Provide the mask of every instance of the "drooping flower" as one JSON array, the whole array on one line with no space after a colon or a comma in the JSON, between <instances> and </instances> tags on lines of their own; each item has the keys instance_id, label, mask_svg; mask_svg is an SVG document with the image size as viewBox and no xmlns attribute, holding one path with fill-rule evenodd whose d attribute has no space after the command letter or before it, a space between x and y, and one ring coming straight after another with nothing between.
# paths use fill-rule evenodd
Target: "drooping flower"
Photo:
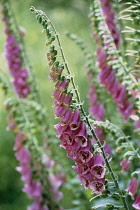
<instances>
[{"instance_id":1,"label":"drooping flower","mask_svg":"<svg viewBox=\"0 0 140 210\"><path fill-rule=\"evenodd\" d=\"M94 193L99 194L101 194L105 189L104 182L104 178L102 179L96 179L92 182L91 182L90 186L92 190L93 188Z\"/></svg>"},{"instance_id":2,"label":"drooping flower","mask_svg":"<svg viewBox=\"0 0 140 210\"><path fill-rule=\"evenodd\" d=\"M104 177L105 175L105 166L104 159L102 155L103 154L97 153L94 155L94 163L92 167L91 168L91 172L96 178L100 179Z\"/></svg>"},{"instance_id":3,"label":"drooping flower","mask_svg":"<svg viewBox=\"0 0 140 210\"><path fill-rule=\"evenodd\" d=\"M126 189L126 190L129 194L134 201L134 197L137 191L138 185L138 181L134 176L131 180L130 184L129 185Z\"/></svg>"},{"instance_id":4,"label":"drooping flower","mask_svg":"<svg viewBox=\"0 0 140 210\"><path fill-rule=\"evenodd\" d=\"M136 199L136 200L132 205L136 210L140 210L140 193L139 193Z\"/></svg>"},{"instance_id":5,"label":"drooping flower","mask_svg":"<svg viewBox=\"0 0 140 210\"><path fill-rule=\"evenodd\" d=\"M126 159L123 159L120 163L120 164L122 167L122 168L121 172L124 173L128 171L129 171L129 170L131 166L131 162Z\"/></svg>"}]
</instances>

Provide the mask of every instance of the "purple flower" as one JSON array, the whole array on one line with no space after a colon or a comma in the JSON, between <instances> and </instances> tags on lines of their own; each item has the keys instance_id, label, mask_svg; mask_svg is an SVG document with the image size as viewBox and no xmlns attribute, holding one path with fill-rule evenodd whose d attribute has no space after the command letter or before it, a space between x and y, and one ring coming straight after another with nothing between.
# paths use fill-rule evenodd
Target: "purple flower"
<instances>
[{"instance_id":1,"label":"purple flower","mask_svg":"<svg viewBox=\"0 0 140 210\"><path fill-rule=\"evenodd\" d=\"M69 110L68 108L65 114L60 123L61 123L61 126L69 125L70 121L71 123L72 113L72 109L69 108Z\"/></svg>"},{"instance_id":2,"label":"purple flower","mask_svg":"<svg viewBox=\"0 0 140 210\"><path fill-rule=\"evenodd\" d=\"M80 147L86 147L88 144L87 133L86 124L83 122L81 122L79 129L79 131L74 138L74 140L78 143Z\"/></svg>"},{"instance_id":3,"label":"purple flower","mask_svg":"<svg viewBox=\"0 0 140 210\"><path fill-rule=\"evenodd\" d=\"M91 188L90 184L93 179L93 175L92 177L91 173L88 173L86 177L86 175L82 175L80 174L77 176L80 180L85 189L86 190L91 189Z\"/></svg>"},{"instance_id":4,"label":"purple flower","mask_svg":"<svg viewBox=\"0 0 140 210\"><path fill-rule=\"evenodd\" d=\"M23 147L21 148L16 152L16 156L17 160L18 160L22 163L26 163L30 162L30 154L29 150Z\"/></svg>"},{"instance_id":5,"label":"purple flower","mask_svg":"<svg viewBox=\"0 0 140 210\"><path fill-rule=\"evenodd\" d=\"M90 172L90 168L89 168L88 164L79 163L78 166L72 166L72 168L74 168L77 173L80 174L84 175Z\"/></svg>"},{"instance_id":6,"label":"purple flower","mask_svg":"<svg viewBox=\"0 0 140 210\"><path fill-rule=\"evenodd\" d=\"M67 109L66 106L62 105L60 105L60 106L56 108L55 113L55 117L58 118L62 118L65 114Z\"/></svg>"},{"instance_id":7,"label":"purple flower","mask_svg":"<svg viewBox=\"0 0 140 210\"><path fill-rule=\"evenodd\" d=\"M94 193L99 194L101 194L105 189L104 182L104 178L102 179L96 179L90 183L90 188L93 189Z\"/></svg>"},{"instance_id":8,"label":"purple flower","mask_svg":"<svg viewBox=\"0 0 140 210\"><path fill-rule=\"evenodd\" d=\"M139 193L136 199L136 200L132 205L136 210L140 210L140 193Z\"/></svg>"},{"instance_id":9,"label":"purple flower","mask_svg":"<svg viewBox=\"0 0 140 210\"><path fill-rule=\"evenodd\" d=\"M74 135L70 128L68 126L68 129L61 134L60 137L59 137L63 145L63 146L72 145L75 143L73 136L74 136Z\"/></svg>"},{"instance_id":10,"label":"purple flower","mask_svg":"<svg viewBox=\"0 0 140 210\"><path fill-rule=\"evenodd\" d=\"M82 150L78 151L78 152L77 156L79 160L83 163L87 163L92 159L93 155L90 151L88 147L86 148L82 148Z\"/></svg>"},{"instance_id":11,"label":"purple flower","mask_svg":"<svg viewBox=\"0 0 140 210\"><path fill-rule=\"evenodd\" d=\"M91 168L91 172L96 178L100 179L104 177L105 175L105 166L103 165L105 165L103 156L101 155L103 154L97 153L94 155L94 164Z\"/></svg>"},{"instance_id":12,"label":"purple flower","mask_svg":"<svg viewBox=\"0 0 140 210\"><path fill-rule=\"evenodd\" d=\"M16 170L20 173L22 174L21 179L23 181L26 183L29 183L32 179L32 172L30 167L30 163L25 163L27 164L23 163L19 166L15 168L17 169Z\"/></svg>"},{"instance_id":13,"label":"purple flower","mask_svg":"<svg viewBox=\"0 0 140 210\"><path fill-rule=\"evenodd\" d=\"M75 130L79 128L81 122L80 119L80 114L79 110L74 110L74 113L73 113L71 121L69 125L71 130Z\"/></svg>"},{"instance_id":14,"label":"purple flower","mask_svg":"<svg viewBox=\"0 0 140 210\"><path fill-rule=\"evenodd\" d=\"M59 175L55 174L57 175L55 175L51 173L51 175L50 173L48 177L51 187L52 196L55 202L57 203L62 199L63 195L59 190L58 192L58 190L63 183L64 185L64 180L60 179Z\"/></svg>"},{"instance_id":15,"label":"purple flower","mask_svg":"<svg viewBox=\"0 0 140 210\"><path fill-rule=\"evenodd\" d=\"M136 121L134 123L135 128L139 130L140 128L140 120Z\"/></svg>"},{"instance_id":16,"label":"purple flower","mask_svg":"<svg viewBox=\"0 0 140 210\"><path fill-rule=\"evenodd\" d=\"M14 150L18 150L19 149L23 146L23 142L27 137L27 135L24 135L20 132L22 131L18 131L16 135L15 140Z\"/></svg>"},{"instance_id":17,"label":"purple flower","mask_svg":"<svg viewBox=\"0 0 140 210\"><path fill-rule=\"evenodd\" d=\"M134 201L134 197L137 191L138 185L138 181L134 176L131 180L130 184L129 185L126 189L126 190L129 194Z\"/></svg>"},{"instance_id":18,"label":"purple flower","mask_svg":"<svg viewBox=\"0 0 140 210\"><path fill-rule=\"evenodd\" d=\"M7 36L5 48L6 52L6 56L5 56L8 62L9 72L12 76L14 80L13 84L15 91L19 97L23 99L27 97L30 92L30 88L28 83L27 85L28 74L27 70L28 68L26 67L22 69L23 61L21 55L21 49L19 43L17 42L15 34L13 32L10 27L11 27L10 18L9 20L8 11L5 7L4 9L5 11L3 14L3 21L4 21L6 26L5 28L5 32Z\"/></svg>"},{"instance_id":19,"label":"purple flower","mask_svg":"<svg viewBox=\"0 0 140 210\"><path fill-rule=\"evenodd\" d=\"M129 170L131 166L131 162L125 159L123 159L120 163L120 164L122 167L122 168L121 172L124 173L128 171L129 171Z\"/></svg>"},{"instance_id":20,"label":"purple flower","mask_svg":"<svg viewBox=\"0 0 140 210\"><path fill-rule=\"evenodd\" d=\"M67 94L64 99L63 103L65 106L69 106L71 103L72 99L72 95L71 94Z\"/></svg>"},{"instance_id":21,"label":"purple flower","mask_svg":"<svg viewBox=\"0 0 140 210\"><path fill-rule=\"evenodd\" d=\"M32 181L31 183L27 184L26 183L23 189L23 191L27 193L28 194L30 198L34 199L39 198L42 196L42 192L41 183L39 182Z\"/></svg>"}]
</instances>

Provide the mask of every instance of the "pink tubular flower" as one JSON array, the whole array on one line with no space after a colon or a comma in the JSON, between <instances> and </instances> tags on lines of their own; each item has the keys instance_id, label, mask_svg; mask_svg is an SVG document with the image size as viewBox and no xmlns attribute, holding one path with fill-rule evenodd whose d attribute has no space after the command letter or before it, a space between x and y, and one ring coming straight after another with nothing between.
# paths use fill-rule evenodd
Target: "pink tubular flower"
<instances>
[{"instance_id":1,"label":"pink tubular flower","mask_svg":"<svg viewBox=\"0 0 140 210\"><path fill-rule=\"evenodd\" d=\"M63 195L62 193L58 191L59 187L64 183L63 180L59 179L61 178L59 177L58 176L53 174L49 174L49 177L48 177L51 187L52 196L55 202L57 203L62 199Z\"/></svg>"},{"instance_id":2,"label":"pink tubular flower","mask_svg":"<svg viewBox=\"0 0 140 210\"><path fill-rule=\"evenodd\" d=\"M92 159L93 155L88 149L88 148L85 150L86 149L79 151L77 155L79 159L80 159L82 163L87 163Z\"/></svg>"},{"instance_id":3,"label":"pink tubular flower","mask_svg":"<svg viewBox=\"0 0 140 210\"><path fill-rule=\"evenodd\" d=\"M62 105L61 105L57 107L55 111L55 116L56 118L60 118L64 116L66 112L66 108L67 110L66 106Z\"/></svg>"},{"instance_id":4,"label":"pink tubular flower","mask_svg":"<svg viewBox=\"0 0 140 210\"><path fill-rule=\"evenodd\" d=\"M80 126L79 131L74 138L75 140L79 145L79 146L84 147L85 147L89 144L88 143L87 137L88 139L87 134L86 125L83 121Z\"/></svg>"},{"instance_id":5,"label":"pink tubular flower","mask_svg":"<svg viewBox=\"0 0 140 210\"><path fill-rule=\"evenodd\" d=\"M140 120L138 120L134 122L134 125L136 129L140 130Z\"/></svg>"},{"instance_id":6,"label":"pink tubular flower","mask_svg":"<svg viewBox=\"0 0 140 210\"><path fill-rule=\"evenodd\" d=\"M27 193L29 196L29 197L33 199L40 198L42 193L41 184L40 182L36 182L32 181L31 183L27 184L26 183L23 189L23 191Z\"/></svg>"},{"instance_id":7,"label":"pink tubular flower","mask_svg":"<svg viewBox=\"0 0 140 210\"><path fill-rule=\"evenodd\" d=\"M61 121L61 126L69 125L70 121L71 122L72 115L72 111L69 107L69 110L68 108L64 116Z\"/></svg>"},{"instance_id":8,"label":"pink tubular flower","mask_svg":"<svg viewBox=\"0 0 140 210\"><path fill-rule=\"evenodd\" d=\"M94 163L92 167L91 168L91 172L96 178L100 179L104 177L105 175L105 169L104 165L105 165L103 156L101 155L103 154L97 153L96 153L94 157Z\"/></svg>"},{"instance_id":9,"label":"pink tubular flower","mask_svg":"<svg viewBox=\"0 0 140 210\"><path fill-rule=\"evenodd\" d=\"M29 150L23 147L21 148L16 152L16 156L17 160L18 160L22 163L26 163L30 162L30 154Z\"/></svg>"},{"instance_id":10,"label":"pink tubular flower","mask_svg":"<svg viewBox=\"0 0 140 210\"><path fill-rule=\"evenodd\" d=\"M96 179L92 182L91 182L90 186L92 190L93 188L94 193L99 194L101 194L105 189L104 182L104 178L102 179Z\"/></svg>"},{"instance_id":11,"label":"pink tubular flower","mask_svg":"<svg viewBox=\"0 0 140 210\"><path fill-rule=\"evenodd\" d=\"M81 182L85 189L86 190L91 189L90 184L93 179L93 176L89 173L85 175L78 174L80 175L76 176L79 178Z\"/></svg>"},{"instance_id":12,"label":"pink tubular flower","mask_svg":"<svg viewBox=\"0 0 140 210\"><path fill-rule=\"evenodd\" d=\"M71 125L69 125L71 130L75 130L79 128L81 120L80 122L80 114L79 110L74 110L74 114L73 112L72 118L70 124Z\"/></svg>"},{"instance_id":13,"label":"pink tubular flower","mask_svg":"<svg viewBox=\"0 0 140 210\"><path fill-rule=\"evenodd\" d=\"M22 146L23 141L27 138L27 136L22 134L21 131L18 131L16 135L15 141L14 150L17 150L21 148Z\"/></svg>"},{"instance_id":14,"label":"pink tubular flower","mask_svg":"<svg viewBox=\"0 0 140 210\"><path fill-rule=\"evenodd\" d=\"M136 200L132 205L136 210L140 210L140 193L139 193L136 199Z\"/></svg>"},{"instance_id":15,"label":"pink tubular flower","mask_svg":"<svg viewBox=\"0 0 140 210\"><path fill-rule=\"evenodd\" d=\"M120 164L122 167L122 168L121 172L124 173L128 171L129 171L131 164L131 162L125 159L123 159L120 163Z\"/></svg>"},{"instance_id":16,"label":"pink tubular flower","mask_svg":"<svg viewBox=\"0 0 140 210\"><path fill-rule=\"evenodd\" d=\"M126 190L129 194L134 201L134 197L137 191L138 185L138 181L134 176L131 180L130 184L129 185L126 189Z\"/></svg>"},{"instance_id":17,"label":"pink tubular flower","mask_svg":"<svg viewBox=\"0 0 140 210\"><path fill-rule=\"evenodd\" d=\"M22 68L23 61L21 55L21 49L19 43L18 43L15 35L11 29L11 25L10 21L7 7L4 6L3 9L2 14L3 12L3 16L2 20L4 21L5 25L5 33L7 36L5 48L6 52L6 54L5 56L8 62L8 65L9 71L13 78L13 84L15 91L19 97L20 98L24 99L27 98L27 97L30 92L30 87L27 81L28 77L28 67ZM19 35L21 36L20 33Z\"/></svg>"}]
</instances>

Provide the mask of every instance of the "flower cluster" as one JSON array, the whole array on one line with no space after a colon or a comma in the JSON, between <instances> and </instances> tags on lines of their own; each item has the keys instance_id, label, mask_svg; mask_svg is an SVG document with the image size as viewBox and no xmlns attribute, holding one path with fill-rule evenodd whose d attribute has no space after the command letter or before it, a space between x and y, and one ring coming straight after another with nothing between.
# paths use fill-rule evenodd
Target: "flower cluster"
<instances>
[{"instance_id":1,"label":"flower cluster","mask_svg":"<svg viewBox=\"0 0 140 210\"><path fill-rule=\"evenodd\" d=\"M34 200L34 202L30 207L29 205L28 210L35 210L33 209L40 210L48 210L51 208L51 204L48 203L53 199L52 203L58 203L62 199L63 195L59 190L60 186L62 186L65 182L65 175L64 173L56 174L53 173L53 170L55 170L56 165L54 161L50 159L48 155L44 153L42 156L42 160L43 165L40 164L42 163L37 162L36 163L34 158L29 149L25 148L25 141L27 137L27 135L21 133L21 131L18 131L15 140L14 150L16 150L16 154L15 154L17 159L20 163L20 166L16 167L17 171L21 173L21 180L25 183L24 185L23 192L27 193L29 197L30 198ZM43 166L44 170L51 171L51 172L47 174L47 177L42 177L43 173L41 172L42 168ZM45 195L49 195L48 197L47 206L45 200L46 199L43 195L44 193L48 193ZM47 187L48 192L45 192L45 181L48 186ZM38 176L37 182L34 175Z\"/></svg>"},{"instance_id":2,"label":"flower cluster","mask_svg":"<svg viewBox=\"0 0 140 210\"><path fill-rule=\"evenodd\" d=\"M109 64L108 66L108 61L107 54L104 50L99 47L97 51L97 57L98 55L97 62L98 66L101 70L98 76L99 81L105 86L108 92L109 93L111 94L118 108L117 108L124 119L128 119L132 113L133 107L129 100L126 90L125 86L120 83L118 79L115 75L115 72Z\"/></svg>"},{"instance_id":3,"label":"flower cluster","mask_svg":"<svg viewBox=\"0 0 140 210\"><path fill-rule=\"evenodd\" d=\"M115 13L113 9L112 8L111 1L109 0L100 0L102 7L103 15L104 13L106 23L110 31L117 49L119 48L121 38L120 37L120 33L117 27L115 20Z\"/></svg>"},{"instance_id":4,"label":"flower cluster","mask_svg":"<svg viewBox=\"0 0 140 210\"><path fill-rule=\"evenodd\" d=\"M15 35L11 28L11 24L9 16L9 12L8 9L7 4L3 3L3 7L2 11L1 11L3 15L2 19L4 22L6 27L5 28L5 33L7 37L6 42L5 48L6 50L6 58L8 62L8 66L11 76L12 74L13 80L13 84L15 91L19 97L20 98L26 98L28 95L30 91L30 87L27 81L28 79L28 71L29 71L28 67L22 67L23 65L23 61L21 57L21 53L20 44L18 43Z\"/></svg>"},{"instance_id":5,"label":"flower cluster","mask_svg":"<svg viewBox=\"0 0 140 210\"><path fill-rule=\"evenodd\" d=\"M35 200L36 201L32 204L33 205L27 208L30 210L31 210L35 208L39 210L39 209L46 210L47 208L42 206L42 187L40 182L33 179L33 174L31 168L31 155L30 150L24 147L25 136L19 131L18 132L15 139L15 144L14 149L16 150L16 154L15 154L17 159L20 163L20 167L19 165L16 169L21 173L21 180L25 182L24 188L22 190L28 194L30 198Z\"/></svg>"},{"instance_id":6,"label":"flower cluster","mask_svg":"<svg viewBox=\"0 0 140 210\"><path fill-rule=\"evenodd\" d=\"M37 18L42 25L47 36L46 46L51 44L50 48L46 55L46 59L48 60L48 63L51 68L49 75L51 82L55 82L55 88L52 97L54 99L55 115L56 118L61 118L61 120L55 127L58 134L57 137L61 140L61 145L67 152L67 157L72 158L77 165L72 167L75 169L78 174L78 178L80 179L82 184L83 184L85 189L92 189L96 194L100 194L105 188L104 184L105 178L105 162L103 157L101 153L96 152L93 155L91 140L88 134L88 130L86 124L82 119L80 111L73 103L74 99L73 94L73 90L70 89L70 83L73 87L75 86L70 74L68 67L65 61L60 42L54 27L50 20L46 16L45 14L39 11L32 7L31 11L35 12ZM56 44L52 45L56 38L57 37L58 44L60 48L62 58L64 62L57 61L57 56L58 49L57 51ZM65 71L64 66L66 67L67 71L67 76Z\"/></svg>"},{"instance_id":7,"label":"flower cluster","mask_svg":"<svg viewBox=\"0 0 140 210\"><path fill-rule=\"evenodd\" d=\"M105 189L104 185L105 175L105 166L103 157L99 152L93 155L92 150L91 139L89 139L87 131L86 123L81 120L80 111L76 109L73 109L70 107L72 102L72 93L68 92L68 88L71 80L66 79L62 74L64 68L63 64L58 64L60 63L54 60L56 53L55 47L53 44L47 54L47 59L49 63L49 66L51 66L51 70L49 75L51 81L56 82L54 91L52 95L54 102L54 107L56 107L55 114L55 118L61 118L61 121L54 127L58 133L57 137L61 140L61 145L67 152L67 157L72 158L77 165L72 167L75 169L78 174L78 178L80 179L82 184L84 185L85 189L93 189L96 194L101 193Z\"/></svg>"},{"instance_id":8,"label":"flower cluster","mask_svg":"<svg viewBox=\"0 0 140 210\"><path fill-rule=\"evenodd\" d=\"M94 12L91 12L89 16L93 19L92 26L94 31L92 34L92 35L95 39L98 47L96 52L98 57L97 58L97 66L99 67L100 71L99 75L98 76L99 82L106 87L107 91L107 92L111 94L117 106L117 108L123 118L126 120L130 117L131 113L132 113L133 107L130 101L129 100L127 92L125 86L119 82L119 81L115 74L115 70L113 70L111 65L108 64L108 61L116 59L115 58L115 57L111 55L108 55L106 51L101 46L102 41L104 45L107 49L110 46L107 38L106 37L102 38L99 33L95 30L94 17L95 19ZM100 27L103 31L105 26L104 23L99 23L99 29Z\"/></svg>"}]
</instances>

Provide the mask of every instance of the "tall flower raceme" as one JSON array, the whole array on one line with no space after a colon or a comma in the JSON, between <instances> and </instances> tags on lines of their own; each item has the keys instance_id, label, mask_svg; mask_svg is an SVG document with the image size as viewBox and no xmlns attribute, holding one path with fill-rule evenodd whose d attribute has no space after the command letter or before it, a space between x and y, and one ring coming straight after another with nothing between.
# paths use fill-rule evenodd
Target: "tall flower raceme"
<instances>
[{"instance_id":1,"label":"tall flower raceme","mask_svg":"<svg viewBox=\"0 0 140 210\"><path fill-rule=\"evenodd\" d=\"M71 78L70 74L66 75L66 72L64 68L65 63L61 63L61 62L57 60L57 55L58 51L55 45L52 45L52 42L56 39L56 34L49 29L51 28L47 27L50 22L46 17L45 14L33 8L30 9L35 12L38 20L42 24L47 37L46 45L50 45L50 49L47 53L47 57L48 63L51 68L49 75L50 81L56 83L54 91L52 95L53 99L54 99L55 115L56 118L61 118L60 122L54 127L58 133L57 137L61 140L61 146L65 149L67 153L67 157L72 158L77 165L72 167L75 169L78 174L78 177L83 185L85 189L91 189L97 194L103 193L101 192L105 190L104 182L105 180L105 163L102 154L97 152L93 153L92 148L91 139L89 138L88 131L86 124L82 119L80 110L74 106L73 101L74 100L73 95L73 90L70 89L71 83ZM52 25L49 26L53 27Z\"/></svg>"},{"instance_id":2,"label":"tall flower raceme","mask_svg":"<svg viewBox=\"0 0 140 210\"><path fill-rule=\"evenodd\" d=\"M29 197L30 198L34 200L33 204L26 209L31 210L46 210L53 209L58 208L56 209L62 210L61 206L60 209L58 205L58 204L64 195L59 191L59 187L63 185L65 181L64 176L62 173L58 174L54 174L53 171L54 171L56 167L56 163L52 160L50 158L47 154L43 153L40 161L35 160L34 156L36 156L31 154L30 150L26 148L23 144L25 140L24 137L20 131L19 131L16 136L16 142L14 148L16 151L16 157L20 164L21 165L16 168L21 174L21 180L25 183L24 185L23 192L27 193ZM40 154L38 150L38 157L35 158L39 159ZM45 169L47 173L45 175ZM37 180L34 178L37 177ZM44 175L43 173L44 170Z\"/></svg>"},{"instance_id":3,"label":"tall flower raceme","mask_svg":"<svg viewBox=\"0 0 140 210\"><path fill-rule=\"evenodd\" d=\"M132 113L133 107L130 101L129 100L127 92L125 86L119 82L118 78L115 75L115 70L113 70L111 65L107 62L110 60L112 60L116 59L111 56L108 56L107 52L101 47L101 43L103 42L104 46L107 48L109 48L109 37L107 40L105 35L104 40L97 31L96 29L96 25L94 21L94 17L95 19L97 18L94 10L92 10L89 16L91 17L92 23L93 34L92 34L96 41L98 49L97 50L97 64L100 70L100 72L98 76L99 82L106 87L107 90L112 96L122 117L126 120L130 117L131 113ZM105 24L102 22L97 24L99 24L98 26L101 31L104 31Z\"/></svg>"},{"instance_id":4,"label":"tall flower raceme","mask_svg":"<svg viewBox=\"0 0 140 210\"><path fill-rule=\"evenodd\" d=\"M121 41L120 34L120 33L116 24L115 17L115 13L113 9L112 8L112 4L110 0L100 0L102 7L102 9L105 19L107 25L109 30L110 30L112 36L116 47L118 50Z\"/></svg>"},{"instance_id":5,"label":"tall flower raceme","mask_svg":"<svg viewBox=\"0 0 140 210\"><path fill-rule=\"evenodd\" d=\"M2 4L2 8L1 12L3 16L2 15L2 19L5 24L5 33L7 37L5 46L6 54L5 54L8 64L9 71L11 75L13 78L13 84L15 91L19 97L23 99L27 97L30 92L30 87L28 83L28 79L29 69L26 65L24 68L23 58L22 60L21 51L21 47L17 40L17 38L13 30L12 31L10 16L9 10L9 6L6 0L3 0L1 4Z\"/></svg>"},{"instance_id":6,"label":"tall flower raceme","mask_svg":"<svg viewBox=\"0 0 140 210\"><path fill-rule=\"evenodd\" d=\"M138 9L140 5L139 1L135 1L132 3L131 1L127 1L126 6L126 8L121 11L120 10L119 18L128 22L127 26L124 27L122 32L125 33L127 46L126 52L126 56L128 56L129 63L130 67L130 69L135 78L138 83L138 87L133 86L132 91L131 89L132 97L135 98L137 104L137 108L133 111L133 115L131 117L133 121L134 119L134 125L137 131L138 130L140 129L140 112L139 93L140 92L139 83L140 79L139 74L140 61L139 50L140 42L139 37L140 33L138 29L139 22L138 20L140 16L139 13L139 9ZM134 22L133 26L129 27L130 22ZM131 34L133 37L132 39L130 36ZM131 49L128 48L132 45Z\"/></svg>"}]
</instances>

